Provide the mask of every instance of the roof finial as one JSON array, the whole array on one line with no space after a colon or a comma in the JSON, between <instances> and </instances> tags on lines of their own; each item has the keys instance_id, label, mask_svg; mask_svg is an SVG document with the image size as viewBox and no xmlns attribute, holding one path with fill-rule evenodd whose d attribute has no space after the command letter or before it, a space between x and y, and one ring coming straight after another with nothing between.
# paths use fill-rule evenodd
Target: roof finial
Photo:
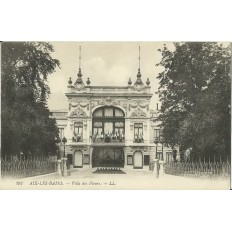
<instances>
[{"instance_id":1,"label":"roof finial","mask_svg":"<svg viewBox=\"0 0 232 232\"><path fill-rule=\"evenodd\" d=\"M81 46L79 46L79 69L81 69Z\"/></svg>"},{"instance_id":2,"label":"roof finial","mask_svg":"<svg viewBox=\"0 0 232 232\"><path fill-rule=\"evenodd\" d=\"M140 45L139 48L139 66L138 70L137 79L135 83L135 85L143 85L143 83L141 79L141 75L142 77L140 70Z\"/></svg>"},{"instance_id":3,"label":"roof finial","mask_svg":"<svg viewBox=\"0 0 232 232\"><path fill-rule=\"evenodd\" d=\"M82 78L81 67L81 46L79 46L79 70L77 75L78 77L76 81L77 83L81 83L82 81L81 76Z\"/></svg>"}]
</instances>

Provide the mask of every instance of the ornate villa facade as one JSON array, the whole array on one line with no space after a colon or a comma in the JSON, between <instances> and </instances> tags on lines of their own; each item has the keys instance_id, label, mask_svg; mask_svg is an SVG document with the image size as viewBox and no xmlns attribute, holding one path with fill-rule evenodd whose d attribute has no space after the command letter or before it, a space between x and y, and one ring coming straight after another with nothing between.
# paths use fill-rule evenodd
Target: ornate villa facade
<instances>
[{"instance_id":1,"label":"ornate villa facade","mask_svg":"<svg viewBox=\"0 0 232 232\"><path fill-rule=\"evenodd\" d=\"M150 82L148 78L145 83L140 72L140 68L138 69L137 78L133 84L130 78L126 86L92 86L88 77L85 84L83 81L81 69L80 67L74 84L69 78L67 94L65 94L68 99L68 110L64 111L60 110L52 111L52 115L56 120L60 134L60 140L64 137L68 140L65 145L65 155L68 159L70 164L75 168L115 167L137 169L148 168L149 164L156 158L167 160L171 159L172 155L172 151L170 147L166 147L160 139L160 129L156 120L159 111L150 109L150 101L152 94L150 91ZM61 153L63 156L64 150L63 145L61 142Z\"/></svg>"}]
</instances>

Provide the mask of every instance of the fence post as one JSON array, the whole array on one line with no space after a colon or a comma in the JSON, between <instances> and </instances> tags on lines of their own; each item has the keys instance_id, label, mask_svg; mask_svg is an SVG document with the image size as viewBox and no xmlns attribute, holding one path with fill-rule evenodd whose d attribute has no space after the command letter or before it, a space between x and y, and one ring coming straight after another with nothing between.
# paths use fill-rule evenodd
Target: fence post
<instances>
[{"instance_id":1,"label":"fence post","mask_svg":"<svg viewBox=\"0 0 232 232\"><path fill-rule=\"evenodd\" d=\"M62 171L61 164L61 160L59 160L61 159L57 160L57 172L59 176L62 176Z\"/></svg>"}]
</instances>

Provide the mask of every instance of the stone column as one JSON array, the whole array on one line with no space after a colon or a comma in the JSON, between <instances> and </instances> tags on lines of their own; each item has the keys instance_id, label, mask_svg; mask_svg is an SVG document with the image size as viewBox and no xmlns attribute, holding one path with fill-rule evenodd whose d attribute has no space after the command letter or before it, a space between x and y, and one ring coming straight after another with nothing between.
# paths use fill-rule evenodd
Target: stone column
<instances>
[{"instance_id":1,"label":"stone column","mask_svg":"<svg viewBox=\"0 0 232 232\"><path fill-rule=\"evenodd\" d=\"M131 130L130 124L130 120L126 118L125 121L125 134L124 132L125 136L125 146L127 146L132 143L132 141L133 137L132 139L133 130Z\"/></svg>"},{"instance_id":2,"label":"stone column","mask_svg":"<svg viewBox=\"0 0 232 232\"><path fill-rule=\"evenodd\" d=\"M59 176L62 176L61 161L60 159L58 160L57 161L57 172Z\"/></svg>"},{"instance_id":3,"label":"stone column","mask_svg":"<svg viewBox=\"0 0 232 232\"><path fill-rule=\"evenodd\" d=\"M68 175L67 172L67 164L66 166L67 159L68 158L64 157L62 159L63 172L63 176L67 176Z\"/></svg>"},{"instance_id":4,"label":"stone column","mask_svg":"<svg viewBox=\"0 0 232 232\"><path fill-rule=\"evenodd\" d=\"M91 144L91 140L92 141L90 137L92 134L92 122L91 118L87 118L86 125L87 129L86 127L86 143L87 145Z\"/></svg>"},{"instance_id":5,"label":"stone column","mask_svg":"<svg viewBox=\"0 0 232 232\"><path fill-rule=\"evenodd\" d=\"M154 175L157 180L159 177L159 171L157 167L159 164L158 163L159 161L160 160L156 159L154 161Z\"/></svg>"},{"instance_id":6,"label":"stone column","mask_svg":"<svg viewBox=\"0 0 232 232\"><path fill-rule=\"evenodd\" d=\"M161 178L164 174L164 161L162 160L163 161L159 161L160 165L160 168L159 175Z\"/></svg>"}]
</instances>

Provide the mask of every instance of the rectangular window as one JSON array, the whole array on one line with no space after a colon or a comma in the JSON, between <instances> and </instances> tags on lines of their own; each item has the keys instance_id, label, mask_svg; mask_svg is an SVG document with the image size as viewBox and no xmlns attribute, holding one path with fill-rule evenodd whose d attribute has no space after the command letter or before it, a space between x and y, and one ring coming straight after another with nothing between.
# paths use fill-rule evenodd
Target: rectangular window
<instances>
[{"instance_id":1,"label":"rectangular window","mask_svg":"<svg viewBox=\"0 0 232 232\"><path fill-rule=\"evenodd\" d=\"M116 136L120 136L118 135L123 136L124 136L124 123L122 122L115 122L115 132Z\"/></svg>"},{"instance_id":2,"label":"rectangular window","mask_svg":"<svg viewBox=\"0 0 232 232\"><path fill-rule=\"evenodd\" d=\"M172 162L172 152L166 152L166 162L169 162L167 163Z\"/></svg>"},{"instance_id":3,"label":"rectangular window","mask_svg":"<svg viewBox=\"0 0 232 232\"><path fill-rule=\"evenodd\" d=\"M93 133L93 135L98 135L99 136L103 134L102 128L94 128Z\"/></svg>"},{"instance_id":4,"label":"rectangular window","mask_svg":"<svg viewBox=\"0 0 232 232\"><path fill-rule=\"evenodd\" d=\"M160 129L154 129L154 139L158 138L159 140L160 136Z\"/></svg>"},{"instance_id":5,"label":"rectangular window","mask_svg":"<svg viewBox=\"0 0 232 232\"><path fill-rule=\"evenodd\" d=\"M132 155L128 155L127 158L127 165L133 165L133 160Z\"/></svg>"},{"instance_id":6,"label":"rectangular window","mask_svg":"<svg viewBox=\"0 0 232 232\"><path fill-rule=\"evenodd\" d=\"M164 158L162 156L162 152L157 152L156 157L158 159L162 160Z\"/></svg>"},{"instance_id":7,"label":"rectangular window","mask_svg":"<svg viewBox=\"0 0 232 232\"><path fill-rule=\"evenodd\" d=\"M105 122L104 125L104 133L107 134L112 134L113 132L113 122Z\"/></svg>"},{"instance_id":8,"label":"rectangular window","mask_svg":"<svg viewBox=\"0 0 232 232\"><path fill-rule=\"evenodd\" d=\"M103 123L101 122L94 122L93 125L93 134L94 138L103 138Z\"/></svg>"},{"instance_id":9,"label":"rectangular window","mask_svg":"<svg viewBox=\"0 0 232 232\"><path fill-rule=\"evenodd\" d=\"M143 139L143 124L141 123L135 123L134 126L134 138L135 140L140 139L140 140Z\"/></svg>"},{"instance_id":10,"label":"rectangular window","mask_svg":"<svg viewBox=\"0 0 232 232\"><path fill-rule=\"evenodd\" d=\"M59 138L62 140L64 136L64 128L59 128Z\"/></svg>"},{"instance_id":11,"label":"rectangular window","mask_svg":"<svg viewBox=\"0 0 232 232\"><path fill-rule=\"evenodd\" d=\"M79 137L80 138L84 137L83 136L83 122L75 122L74 125L74 135Z\"/></svg>"}]
</instances>

